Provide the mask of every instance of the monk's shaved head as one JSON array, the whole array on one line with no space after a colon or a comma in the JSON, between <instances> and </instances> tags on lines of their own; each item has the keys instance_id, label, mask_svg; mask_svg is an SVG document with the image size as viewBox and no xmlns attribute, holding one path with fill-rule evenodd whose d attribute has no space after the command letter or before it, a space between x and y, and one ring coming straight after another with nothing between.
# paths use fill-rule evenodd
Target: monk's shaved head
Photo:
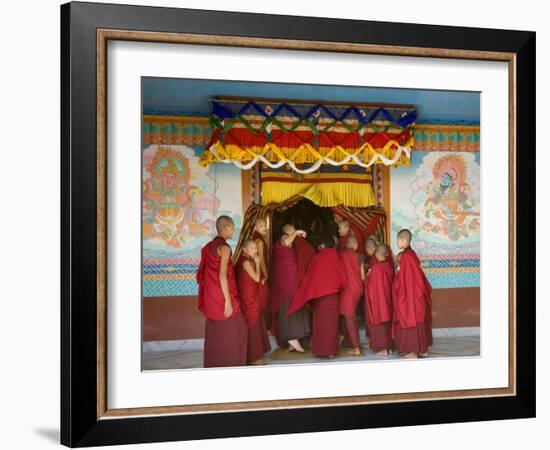
<instances>
[{"instance_id":1,"label":"monk's shaved head","mask_svg":"<svg viewBox=\"0 0 550 450\"><path fill-rule=\"evenodd\" d=\"M399 231L397 236L399 240L400 239L405 239L409 245L412 239L412 233L407 229L403 229Z\"/></svg>"},{"instance_id":2,"label":"monk's shaved head","mask_svg":"<svg viewBox=\"0 0 550 450\"><path fill-rule=\"evenodd\" d=\"M246 239L243 243L243 244L242 248L244 253L251 257L255 257L257 255L258 251L256 242L252 239Z\"/></svg>"},{"instance_id":3,"label":"monk's shaved head","mask_svg":"<svg viewBox=\"0 0 550 450\"><path fill-rule=\"evenodd\" d=\"M380 240L375 236L377 235L372 234L370 236L369 234L368 240L371 240L375 242L377 246L379 243L380 245Z\"/></svg>"},{"instance_id":4,"label":"monk's shaved head","mask_svg":"<svg viewBox=\"0 0 550 450\"><path fill-rule=\"evenodd\" d=\"M246 248L252 246L252 245L256 245L255 241L252 239L246 239L243 243L243 248Z\"/></svg>"},{"instance_id":5,"label":"monk's shaved head","mask_svg":"<svg viewBox=\"0 0 550 450\"><path fill-rule=\"evenodd\" d=\"M323 239L322 243L324 246L324 248L334 248L336 245L336 241L334 237L332 236L328 236Z\"/></svg>"},{"instance_id":6,"label":"monk's shaved head","mask_svg":"<svg viewBox=\"0 0 550 450\"><path fill-rule=\"evenodd\" d=\"M295 232L295 227L291 224L285 224L282 228L283 235L284 234L289 235Z\"/></svg>"},{"instance_id":7,"label":"monk's shaved head","mask_svg":"<svg viewBox=\"0 0 550 450\"><path fill-rule=\"evenodd\" d=\"M256 232L263 236L266 236L267 232L267 223L266 219L262 217L258 217L254 222L254 228L255 232Z\"/></svg>"},{"instance_id":8,"label":"monk's shaved head","mask_svg":"<svg viewBox=\"0 0 550 450\"><path fill-rule=\"evenodd\" d=\"M230 226L234 226L234 222L233 221L230 217L226 215L222 215L217 218L216 223L216 229L218 233L221 233L226 227Z\"/></svg>"},{"instance_id":9,"label":"monk's shaved head","mask_svg":"<svg viewBox=\"0 0 550 450\"><path fill-rule=\"evenodd\" d=\"M348 249L355 250L357 250L358 246L358 241L355 236L351 235L349 237L346 245Z\"/></svg>"},{"instance_id":10,"label":"monk's shaved head","mask_svg":"<svg viewBox=\"0 0 550 450\"><path fill-rule=\"evenodd\" d=\"M350 222L346 220L343 220L339 222L338 227L338 232L341 237L343 237L349 234L350 230Z\"/></svg>"},{"instance_id":11,"label":"monk's shaved head","mask_svg":"<svg viewBox=\"0 0 550 450\"><path fill-rule=\"evenodd\" d=\"M374 239L370 238L366 240L365 247L368 248L375 248L378 246L378 242Z\"/></svg>"},{"instance_id":12,"label":"monk's shaved head","mask_svg":"<svg viewBox=\"0 0 550 450\"><path fill-rule=\"evenodd\" d=\"M365 243L365 249L367 253L367 255L372 256L375 254L378 243L375 239L371 238L369 238Z\"/></svg>"},{"instance_id":13,"label":"monk's shaved head","mask_svg":"<svg viewBox=\"0 0 550 450\"><path fill-rule=\"evenodd\" d=\"M386 258L388 254L388 249L386 245L385 244L381 244L377 246L376 253L380 256L384 258Z\"/></svg>"}]
</instances>

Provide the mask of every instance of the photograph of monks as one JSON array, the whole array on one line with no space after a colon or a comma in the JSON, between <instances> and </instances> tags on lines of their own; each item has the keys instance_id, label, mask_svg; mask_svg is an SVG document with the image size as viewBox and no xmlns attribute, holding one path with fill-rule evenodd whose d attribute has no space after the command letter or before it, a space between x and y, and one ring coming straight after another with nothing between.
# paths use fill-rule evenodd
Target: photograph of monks
<instances>
[{"instance_id":1,"label":"photograph of monks","mask_svg":"<svg viewBox=\"0 0 550 450\"><path fill-rule=\"evenodd\" d=\"M401 364L408 359L480 357L480 92L144 77L142 90L142 371L227 367L386 361Z\"/></svg>"}]
</instances>

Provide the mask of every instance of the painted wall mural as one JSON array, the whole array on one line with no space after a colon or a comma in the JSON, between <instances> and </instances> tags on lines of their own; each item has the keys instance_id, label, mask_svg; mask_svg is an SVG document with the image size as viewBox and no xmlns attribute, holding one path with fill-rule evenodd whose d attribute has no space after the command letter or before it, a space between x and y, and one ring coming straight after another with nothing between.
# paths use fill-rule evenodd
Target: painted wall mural
<instances>
[{"instance_id":1,"label":"painted wall mural","mask_svg":"<svg viewBox=\"0 0 550 450\"><path fill-rule=\"evenodd\" d=\"M146 145L143 149L142 205L143 265L143 296L154 296L197 295L197 287L195 275L199 263L200 250L215 234L215 219L218 215L225 214L233 218L236 226L235 237L239 234L242 217L241 186L240 170L235 167L217 164L205 169L197 164L204 148L181 145ZM236 240L229 242L234 248Z\"/></svg>"},{"instance_id":2,"label":"painted wall mural","mask_svg":"<svg viewBox=\"0 0 550 450\"><path fill-rule=\"evenodd\" d=\"M479 287L480 241L480 173L478 152L447 152L443 151L431 152L418 151L413 153L410 168L399 168L391 172L391 212L393 248L396 252L395 235L401 228L409 228L413 234L413 246L418 252L424 268L433 288Z\"/></svg>"}]
</instances>

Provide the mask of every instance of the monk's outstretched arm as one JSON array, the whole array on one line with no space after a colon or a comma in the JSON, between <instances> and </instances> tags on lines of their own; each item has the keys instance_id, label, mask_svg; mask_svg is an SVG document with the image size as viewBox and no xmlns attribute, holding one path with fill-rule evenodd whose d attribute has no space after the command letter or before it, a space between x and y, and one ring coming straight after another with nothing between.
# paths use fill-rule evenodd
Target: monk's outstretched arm
<instances>
[{"instance_id":1,"label":"monk's outstretched arm","mask_svg":"<svg viewBox=\"0 0 550 450\"><path fill-rule=\"evenodd\" d=\"M301 236L299 237L305 238L307 234L306 233L305 231L301 230L296 230L291 234L282 236L282 244L288 247L292 246L293 243L296 238L296 237Z\"/></svg>"},{"instance_id":2,"label":"monk's outstretched arm","mask_svg":"<svg viewBox=\"0 0 550 450\"><path fill-rule=\"evenodd\" d=\"M265 279L267 280L268 276L267 270L266 259L267 259L264 254L265 249L263 240L258 240L257 242L258 254L260 257L260 261L261 271Z\"/></svg>"},{"instance_id":3,"label":"monk's outstretched arm","mask_svg":"<svg viewBox=\"0 0 550 450\"><path fill-rule=\"evenodd\" d=\"M364 281L365 279L365 265L362 261L360 264L360 266L361 280Z\"/></svg>"},{"instance_id":4,"label":"monk's outstretched arm","mask_svg":"<svg viewBox=\"0 0 550 450\"><path fill-rule=\"evenodd\" d=\"M229 261L230 255L230 251L229 246L223 245L220 250L221 261L219 275L221 289L224 296L225 302L224 316L227 318L232 315L233 311L231 300L227 275L227 269Z\"/></svg>"}]
</instances>

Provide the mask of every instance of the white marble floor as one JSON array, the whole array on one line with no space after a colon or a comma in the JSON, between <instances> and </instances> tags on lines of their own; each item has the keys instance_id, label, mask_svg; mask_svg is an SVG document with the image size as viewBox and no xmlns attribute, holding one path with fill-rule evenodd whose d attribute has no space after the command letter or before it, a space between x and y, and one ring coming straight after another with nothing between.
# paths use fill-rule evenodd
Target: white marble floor
<instances>
[{"instance_id":1,"label":"white marble floor","mask_svg":"<svg viewBox=\"0 0 550 450\"><path fill-rule=\"evenodd\" d=\"M148 350L143 352L142 359L142 370L146 371L155 370L168 370L194 368L202 367L203 352L201 346L196 345L188 345L178 350ZM472 357L480 356L480 335L452 336L442 336L435 333L434 342L427 358ZM394 354L383 358L377 356L367 348L368 341L364 339L361 343L364 353L360 356L339 356L330 362L334 363L348 361L366 361L399 360L399 354ZM265 356L266 363L270 365L327 363L328 359L314 357L308 358L272 359L273 350ZM272 348L277 348L274 338L271 336Z\"/></svg>"}]
</instances>

